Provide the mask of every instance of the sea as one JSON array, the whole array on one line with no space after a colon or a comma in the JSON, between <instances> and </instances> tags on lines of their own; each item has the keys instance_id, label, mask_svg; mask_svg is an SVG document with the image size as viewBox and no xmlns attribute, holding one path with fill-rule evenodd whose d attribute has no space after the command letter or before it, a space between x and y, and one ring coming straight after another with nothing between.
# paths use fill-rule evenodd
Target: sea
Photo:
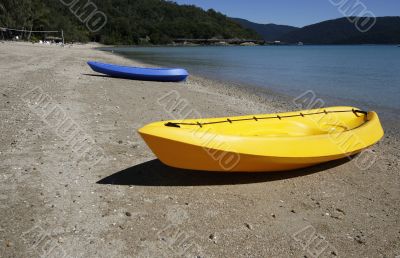
<instances>
[{"instance_id":1,"label":"sea","mask_svg":"<svg viewBox=\"0 0 400 258\"><path fill-rule=\"evenodd\" d=\"M258 87L289 96L294 99L305 94L309 94L329 105L337 105L354 106L368 110L376 110L390 114L400 114L400 48L395 45L341 45L305 46L253 46L249 47L239 46L151 47L115 47L102 49L136 60L150 64L165 67L178 67L187 69L190 74L201 76L209 79L222 81L245 87Z\"/></svg>"}]
</instances>

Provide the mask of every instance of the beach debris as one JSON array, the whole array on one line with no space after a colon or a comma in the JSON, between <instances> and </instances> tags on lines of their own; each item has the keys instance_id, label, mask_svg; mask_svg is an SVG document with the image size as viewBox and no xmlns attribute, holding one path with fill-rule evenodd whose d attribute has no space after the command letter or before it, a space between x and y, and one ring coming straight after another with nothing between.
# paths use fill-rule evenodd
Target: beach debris
<instances>
[{"instance_id":1,"label":"beach debris","mask_svg":"<svg viewBox=\"0 0 400 258\"><path fill-rule=\"evenodd\" d=\"M342 209L338 208L336 208L336 211L343 214L344 216L345 214L345 213Z\"/></svg>"},{"instance_id":2,"label":"beach debris","mask_svg":"<svg viewBox=\"0 0 400 258\"><path fill-rule=\"evenodd\" d=\"M125 211L125 215L128 217L131 217L133 215L131 213L127 211L126 213Z\"/></svg>"},{"instance_id":3,"label":"beach debris","mask_svg":"<svg viewBox=\"0 0 400 258\"><path fill-rule=\"evenodd\" d=\"M329 215L332 217L332 218L340 220L343 219L343 218L345 214L345 213L342 209L336 208L333 213Z\"/></svg>"},{"instance_id":4,"label":"beach debris","mask_svg":"<svg viewBox=\"0 0 400 258\"><path fill-rule=\"evenodd\" d=\"M365 244L366 243L365 238L362 234L360 235L356 235L356 237L354 237L354 239L357 243L361 244Z\"/></svg>"},{"instance_id":5,"label":"beach debris","mask_svg":"<svg viewBox=\"0 0 400 258\"><path fill-rule=\"evenodd\" d=\"M271 213L272 218L276 218L276 215L273 213Z\"/></svg>"},{"instance_id":6,"label":"beach debris","mask_svg":"<svg viewBox=\"0 0 400 258\"><path fill-rule=\"evenodd\" d=\"M216 236L214 234L210 234L209 237L210 240L216 240Z\"/></svg>"},{"instance_id":7,"label":"beach debris","mask_svg":"<svg viewBox=\"0 0 400 258\"><path fill-rule=\"evenodd\" d=\"M244 224L246 227L247 228L250 230L253 230L253 226L252 225L248 223L244 223Z\"/></svg>"}]
</instances>

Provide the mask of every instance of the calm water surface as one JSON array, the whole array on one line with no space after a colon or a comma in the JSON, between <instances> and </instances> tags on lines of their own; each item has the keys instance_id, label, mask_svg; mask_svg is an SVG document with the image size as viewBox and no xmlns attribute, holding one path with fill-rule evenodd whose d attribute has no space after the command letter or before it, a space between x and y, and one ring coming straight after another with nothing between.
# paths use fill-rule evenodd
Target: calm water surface
<instances>
[{"instance_id":1,"label":"calm water surface","mask_svg":"<svg viewBox=\"0 0 400 258\"><path fill-rule=\"evenodd\" d=\"M161 66L178 67L186 68L190 73L214 79L267 88L288 95L295 97L307 90L312 90L328 104L341 105L356 105L362 108L396 111L400 111L400 48L395 46L379 46L271 46L249 47L157 47L145 48L131 47L109 48L104 50L111 50L126 57Z\"/></svg>"}]
</instances>

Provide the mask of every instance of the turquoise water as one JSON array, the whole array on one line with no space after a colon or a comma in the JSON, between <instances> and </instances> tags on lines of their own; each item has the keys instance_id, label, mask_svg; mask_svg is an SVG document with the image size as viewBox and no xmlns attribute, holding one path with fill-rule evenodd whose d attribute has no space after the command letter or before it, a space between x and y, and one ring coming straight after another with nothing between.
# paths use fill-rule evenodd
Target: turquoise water
<instances>
[{"instance_id":1,"label":"turquoise water","mask_svg":"<svg viewBox=\"0 0 400 258\"><path fill-rule=\"evenodd\" d=\"M395 46L383 46L367 45L365 46L271 46L249 47L162 47L140 48L135 47L113 48L114 53L155 65L186 68L190 73L210 78L241 84L267 88L277 92L295 97L307 90L311 90L328 104L337 105L356 105L362 108L396 111L400 109L400 48Z\"/></svg>"}]
</instances>

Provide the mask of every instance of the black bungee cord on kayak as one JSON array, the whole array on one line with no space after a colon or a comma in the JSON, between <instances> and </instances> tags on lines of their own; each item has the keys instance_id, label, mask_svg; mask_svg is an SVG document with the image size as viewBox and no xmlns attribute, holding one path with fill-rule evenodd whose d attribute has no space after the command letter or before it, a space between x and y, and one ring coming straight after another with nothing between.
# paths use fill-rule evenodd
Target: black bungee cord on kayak
<instances>
[{"instance_id":1,"label":"black bungee cord on kayak","mask_svg":"<svg viewBox=\"0 0 400 258\"><path fill-rule=\"evenodd\" d=\"M173 127L180 128L180 125L198 126L201 128L205 125L219 124L224 123L228 123L232 124L234 122L255 120L255 121L271 119L277 119L282 120L283 118L302 117L313 115L323 114L340 113L345 113L350 112L354 113L359 118L359 114L367 116L369 112L360 110L352 109L353 110L330 111L324 110L320 112L308 113L304 113L300 112L299 114L289 115L280 115L265 117L259 117L253 116L252 118L232 119L227 118L226 120L217 121L213 122L208 122L202 123L198 122L194 123L186 123L170 122L163 124L168 127Z\"/></svg>"}]
</instances>

